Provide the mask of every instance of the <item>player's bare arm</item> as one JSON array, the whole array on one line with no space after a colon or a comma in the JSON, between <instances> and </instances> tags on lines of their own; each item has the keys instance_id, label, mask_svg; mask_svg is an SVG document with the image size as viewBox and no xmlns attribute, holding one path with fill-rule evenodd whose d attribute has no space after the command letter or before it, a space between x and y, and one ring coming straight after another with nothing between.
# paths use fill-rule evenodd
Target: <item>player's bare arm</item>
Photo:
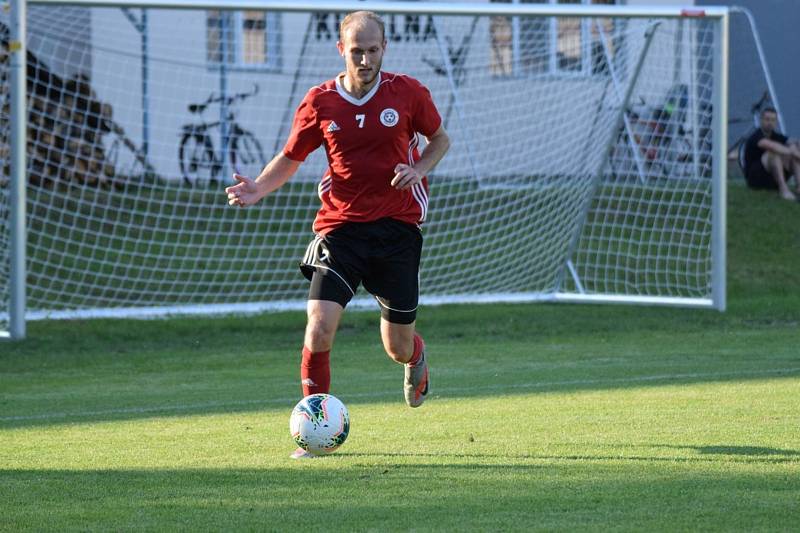
<instances>
[{"instance_id":1,"label":"player's bare arm","mask_svg":"<svg viewBox=\"0 0 800 533\"><path fill-rule=\"evenodd\" d=\"M785 155L790 156L793 152L791 148L782 144L778 142L767 139L760 139L757 146L763 150L771 152L780 155Z\"/></svg>"},{"instance_id":2,"label":"player's bare arm","mask_svg":"<svg viewBox=\"0 0 800 533\"><path fill-rule=\"evenodd\" d=\"M256 203L269 194L283 185L294 174L301 163L288 158L281 152L272 159L265 167L256 179L251 178L235 173L233 177L238 183L225 189L229 205L233 206L246 207Z\"/></svg>"},{"instance_id":3,"label":"player's bare arm","mask_svg":"<svg viewBox=\"0 0 800 533\"><path fill-rule=\"evenodd\" d=\"M422 181L423 177L429 173L444 156L450 147L450 140L444 128L441 126L430 137L426 137L428 144L421 155L419 160L413 166L405 164L398 164L395 168L395 175L390 184L398 190L405 190Z\"/></svg>"}]
</instances>

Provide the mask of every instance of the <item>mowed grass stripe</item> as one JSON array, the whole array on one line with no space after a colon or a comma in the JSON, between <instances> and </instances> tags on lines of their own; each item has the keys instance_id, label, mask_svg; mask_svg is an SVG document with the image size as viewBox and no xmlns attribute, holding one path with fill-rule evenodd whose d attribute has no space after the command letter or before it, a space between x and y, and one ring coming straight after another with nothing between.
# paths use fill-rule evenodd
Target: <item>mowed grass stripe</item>
<instances>
[{"instance_id":1,"label":"mowed grass stripe","mask_svg":"<svg viewBox=\"0 0 800 533\"><path fill-rule=\"evenodd\" d=\"M398 454L411 459L445 463L455 454L471 453L499 460L518 458L529 452L541 453L543 449L562 449L581 456L607 457L609 448L620 448L619 456L640 455L644 448L661 449L656 455L685 456L688 449L704 454L734 455L752 459L762 456L784 456L800 464L799 439L794 428L799 419L793 395L800 381L797 377L751 381L661 385L635 388L497 395L476 401L462 398L442 398L425 406L425 410L410 410L399 402L352 404L353 439L331 458ZM285 410L262 410L249 412L198 414L179 417L144 417L135 419L20 428L4 432L9 444L27 444L7 457L8 466L58 469L68 466L96 469L101 468L170 465L170 456L181 457L198 467L246 466L252 463L282 465L289 449L288 414ZM79 446L91 436L94 446ZM144 448L163 453L140 454ZM46 435L58 438L37 438Z\"/></svg>"},{"instance_id":2,"label":"mowed grass stripe","mask_svg":"<svg viewBox=\"0 0 800 533\"><path fill-rule=\"evenodd\" d=\"M786 376L800 373L800 367L720 372L704 372L650 375L621 378L579 379L573 380L528 382L490 385L478 385L467 387L446 387L436 389L434 397L456 396L465 393L502 393L523 389L544 389L590 385L603 387L618 384L631 384L649 382L666 382L680 380L716 380L734 378L754 378L766 376ZM8 416L0 417L0 422L28 421L32 420L49 421L72 418L81 418L112 415L172 413L186 411L195 411L207 409L229 409L275 405L282 406L290 405L297 400L297 396L218 402L208 402L179 405L169 405L69 412L51 412L34 415ZM348 393L346 399L354 399L367 400L398 396L398 392L394 390Z\"/></svg>"}]
</instances>

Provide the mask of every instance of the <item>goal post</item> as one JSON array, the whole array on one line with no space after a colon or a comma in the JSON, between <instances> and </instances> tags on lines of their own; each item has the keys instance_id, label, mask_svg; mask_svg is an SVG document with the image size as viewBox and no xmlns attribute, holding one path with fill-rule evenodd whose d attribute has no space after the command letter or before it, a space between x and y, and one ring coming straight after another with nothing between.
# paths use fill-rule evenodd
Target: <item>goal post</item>
<instances>
[{"instance_id":1,"label":"goal post","mask_svg":"<svg viewBox=\"0 0 800 533\"><path fill-rule=\"evenodd\" d=\"M700 8L471 2L318 1L204 0L15 0L10 11L0 12L4 56L0 57L2 112L0 116L0 221L0 336L21 338L26 319L83 317L129 317L304 309L307 285L295 266L312 236L311 223L318 205L317 188L328 161L318 149L284 187L251 209L230 209L223 191L233 170L254 176L285 142L293 112L307 90L343 70L336 48L339 20L347 12L368 8L385 17L388 45L382 70L413 75L430 89L452 141L451 150L429 177L431 191L421 275L422 304L554 301L725 308L725 223L728 8ZM363 290L351 305L376 305ZM27 82L11 83L27 61ZM25 16L19 35L13 15Z\"/></svg>"},{"instance_id":2,"label":"goal post","mask_svg":"<svg viewBox=\"0 0 800 533\"><path fill-rule=\"evenodd\" d=\"M0 175L0 219L3 223L3 234L0 238L0 301L3 306L7 318L0 317L0 338L20 339L25 337L26 275L26 148L27 140L26 99L26 6L24 0L10 0L9 9L8 31L5 51L7 68L6 81L7 106L3 105L3 113L8 112L8 119L1 122L8 131L0 136L7 148L6 155L8 162L0 163L0 169L6 176Z\"/></svg>"}]
</instances>

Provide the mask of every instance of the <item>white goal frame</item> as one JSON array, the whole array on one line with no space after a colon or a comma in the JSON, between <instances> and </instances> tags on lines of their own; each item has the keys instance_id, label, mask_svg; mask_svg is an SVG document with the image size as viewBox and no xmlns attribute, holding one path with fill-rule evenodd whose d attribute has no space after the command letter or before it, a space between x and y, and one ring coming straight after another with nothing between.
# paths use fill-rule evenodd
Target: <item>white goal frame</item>
<instances>
[{"instance_id":1,"label":"white goal frame","mask_svg":"<svg viewBox=\"0 0 800 533\"><path fill-rule=\"evenodd\" d=\"M305 301L266 302L259 304L195 305L136 308L91 309L51 312L26 312L26 149L27 124L25 67L26 47L26 5L63 5L86 7L240 10L284 12L347 12L366 9L389 14L407 14L483 16L575 16L678 19L689 17L712 19L719 29L715 33L713 64L713 145L711 223L711 275L710 298L588 294L583 292L568 256L565 272L571 276L578 290L567 292L457 295L453 297L422 297L421 302L427 304L488 302L521 302L544 301L592 303L619 303L710 308L722 311L726 306L726 219L728 48L728 7L633 6L416 2L337 1L193 0L10 0L11 159L9 246L10 297L8 311L0 309L0 338L25 338L25 320L48 318L164 316L170 315L251 312L281 309L303 309ZM618 123L623 124L624 116L620 109ZM2 327L4 316L8 325L6 332ZM355 306L363 305L365 301L357 300Z\"/></svg>"}]
</instances>

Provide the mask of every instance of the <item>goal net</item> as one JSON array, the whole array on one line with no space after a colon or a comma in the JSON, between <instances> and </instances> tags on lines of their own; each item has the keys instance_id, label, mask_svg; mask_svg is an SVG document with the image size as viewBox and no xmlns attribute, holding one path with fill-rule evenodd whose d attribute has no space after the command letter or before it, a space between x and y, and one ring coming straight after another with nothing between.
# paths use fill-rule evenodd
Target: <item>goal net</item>
<instances>
[{"instance_id":1,"label":"goal net","mask_svg":"<svg viewBox=\"0 0 800 533\"><path fill-rule=\"evenodd\" d=\"M431 90L453 145L431 176L421 280L422 303L555 300L617 301L724 307L724 156L723 125L725 10L696 13L626 7L519 4L358 2L351 5L383 13L388 44L382 70L415 76ZM285 186L251 209L230 209L223 190L234 170L253 177L284 144L296 106L309 88L335 76L344 68L335 46L341 12L303 11L290 3L226 2L221 9L159 9L157 3L71 2L37 1L28 5L27 222L27 317L108 316L303 308L308 287L296 266L312 236L311 225L319 201L315 191L327 164L323 150L316 151ZM0 305L8 303L8 234L0 232ZM0 153L7 162L9 126L8 91L4 91L0 131ZM0 220L8 220L9 168L4 162L0 183ZM3 38L0 77L8 72L8 12L2 12ZM361 291L356 303L369 305L370 297Z\"/></svg>"}]
</instances>

